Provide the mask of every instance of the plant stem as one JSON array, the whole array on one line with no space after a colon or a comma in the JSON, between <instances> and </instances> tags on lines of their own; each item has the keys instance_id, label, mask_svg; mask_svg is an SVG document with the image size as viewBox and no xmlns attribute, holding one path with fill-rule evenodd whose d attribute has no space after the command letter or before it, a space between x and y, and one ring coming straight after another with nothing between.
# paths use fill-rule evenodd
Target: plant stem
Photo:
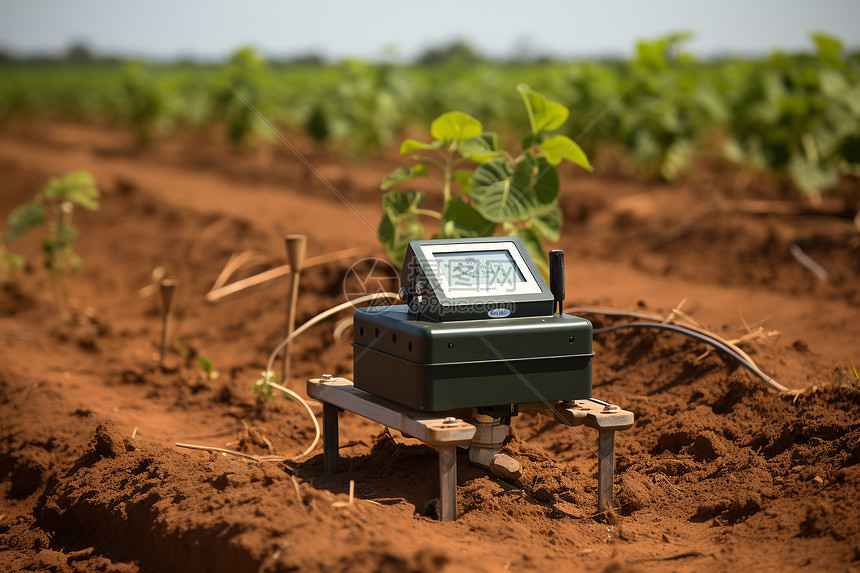
<instances>
[{"instance_id":1,"label":"plant stem","mask_svg":"<svg viewBox=\"0 0 860 573\"><path fill-rule=\"evenodd\" d=\"M532 134L536 134L537 131L535 118L528 98L524 92L520 91L521 98L523 99L525 105L531 128Z\"/></svg>"},{"instance_id":2,"label":"plant stem","mask_svg":"<svg viewBox=\"0 0 860 573\"><path fill-rule=\"evenodd\" d=\"M441 190L443 189L444 185L435 178L431 176L428 176L429 179Z\"/></svg>"},{"instance_id":3,"label":"plant stem","mask_svg":"<svg viewBox=\"0 0 860 573\"><path fill-rule=\"evenodd\" d=\"M444 167L444 183L443 190L444 202L443 211L447 206L451 197L451 184L453 177L453 158L457 143L455 139L450 145L446 153L446 159Z\"/></svg>"},{"instance_id":4,"label":"plant stem","mask_svg":"<svg viewBox=\"0 0 860 573\"><path fill-rule=\"evenodd\" d=\"M410 157L415 161L427 163L431 164L435 166L442 171L444 171L445 167L443 163L431 157L419 155L414 155Z\"/></svg>"},{"instance_id":5,"label":"plant stem","mask_svg":"<svg viewBox=\"0 0 860 573\"><path fill-rule=\"evenodd\" d=\"M442 218L442 214L434 210L418 208L415 212L419 215L423 215L432 217L441 220Z\"/></svg>"},{"instance_id":6,"label":"plant stem","mask_svg":"<svg viewBox=\"0 0 860 573\"><path fill-rule=\"evenodd\" d=\"M67 227L71 226L71 221L74 204L68 201L63 201L60 205L55 237L55 243L49 253L50 260L49 265L49 275L54 292L59 316L62 321L68 321L71 315L68 308L66 290L63 281L63 271L62 266L63 262L60 255L67 247L63 238L67 235Z\"/></svg>"}]
</instances>

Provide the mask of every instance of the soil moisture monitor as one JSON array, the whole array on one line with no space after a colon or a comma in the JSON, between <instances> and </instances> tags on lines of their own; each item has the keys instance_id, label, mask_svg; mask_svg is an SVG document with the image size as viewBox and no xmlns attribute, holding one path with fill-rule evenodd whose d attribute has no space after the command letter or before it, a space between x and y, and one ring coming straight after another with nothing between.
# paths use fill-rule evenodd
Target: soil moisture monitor
<instances>
[{"instance_id":1,"label":"soil moisture monitor","mask_svg":"<svg viewBox=\"0 0 860 573\"><path fill-rule=\"evenodd\" d=\"M355 381L329 375L307 381L308 396L323 401L324 466L327 476L339 471L338 411L347 410L401 432L439 450L439 516L442 521L456 520L457 448L467 448L469 463L486 469L499 478L518 484L523 472L520 462L502 450L513 418L521 411L540 412L570 426L584 425L598 430L598 511L602 513L613 506L614 432L632 427L634 414L592 397L592 324L587 320L561 313L565 292L563 251L549 251L549 287L521 240L517 236L410 241L401 272L399 296L404 304L357 309L354 316L353 364Z\"/></svg>"},{"instance_id":2,"label":"soil moisture monitor","mask_svg":"<svg viewBox=\"0 0 860 573\"><path fill-rule=\"evenodd\" d=\"M391 401L422 411L440 411L455 408L480 408L495 412L515 412L518 404L586 399L591 397L592 325L588 320L560 313L564 294L563 252L550 252L551 287L547 285L522 241L516 237L472 238L410 241L401 274L400 297L406 304L358 309L354 319L354 370L356 387Z\"/></svg>"}]
</instances>

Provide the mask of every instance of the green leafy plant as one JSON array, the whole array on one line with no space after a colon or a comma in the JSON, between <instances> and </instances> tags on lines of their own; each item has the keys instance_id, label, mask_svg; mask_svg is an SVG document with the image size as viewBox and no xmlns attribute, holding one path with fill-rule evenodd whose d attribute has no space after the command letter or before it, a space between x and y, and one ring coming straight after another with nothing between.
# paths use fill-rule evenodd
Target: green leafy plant
<instances>
[{"instance_id":1,"label":"green leafy plant","mask_svg":"<svg viewBox=\"0 0 860 573\"><path fill-rule=\"evenodd\" d=\"M9 217L10 229L7 234L7 240L15 240L31 229L44 225L46 233L42 240L42 248L44 255L43 263L51 281L60 314L65 315L68 311L67 299L64 281L64 276L68 268L79 270L83 267L83 260L74 251L73 244L78 232L72 223L73 209L77 206L93 211L99 209L99 192L92 176L84 171L73 171L61 177L53 178L41 189L37 192L32 201L19 206Z\"/></svg>"},{"instance_id":2,"label":"green leafy plant","mask_svg":"<svg viewBox=\"0 0 860 573\"><path fill-rule=\"evenodd\" d=\"M201 372L202 377L206 380L213 381L217 379L219 375L219 371L215 370L214 363L210 358L200 355L202 356L198 356L198 362Z\"/></svg>"},{"instance_id":3,"label":"green leafy plant","mask_svg":"<svg viewBox=\"0 0 860 573\"><path fill-rule=\"evenodd\" d=\"M381 188L387 192L382 199L383 215L377 231L393 261L403 261L409 240L424 238L425 231L419 217L426 216L439 220L442 228L433 238L454 238L492 236L500 223L506 234L520 236L543 272L547 272L547 257L543 247L543 240L557 241L560 235L563 218L558 202L560 182L556 164L565 159L589 171L593 170L585 153L570 137L555 133L568 119L569 109L520 83L517 89L522 99L530 128L522 139L520 155L513 156L502 148L497 133L484 131L482 123L474 117L458 111L444 113L431 123L432 142L426 143L410 139L401 143L400 154L410 154L415 163L408 167L399 167L384 178ZM426 193L413 189L391 189L408 181L427 177L437 185L443 196L442 212L422 207Z\"/></svg>"}]
</instances>

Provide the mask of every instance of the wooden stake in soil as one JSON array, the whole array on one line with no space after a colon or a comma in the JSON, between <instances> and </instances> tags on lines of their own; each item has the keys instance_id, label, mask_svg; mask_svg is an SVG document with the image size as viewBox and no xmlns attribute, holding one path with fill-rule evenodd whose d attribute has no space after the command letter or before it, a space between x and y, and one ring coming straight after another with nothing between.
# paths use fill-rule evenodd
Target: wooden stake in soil
<instances>
[{"instance_id":1,"label":"wooden stake in soil","mask_svg":"<svg viewBox=\"0 0 860 573\"><path fill-rule=\"evenodd\" d=\"M286 337L293 333L301 272L305 257L307 240L305 235L295 234L284 236L288 259L291 269L289 295L286 320ZM285 346L282 367L282 381L285 386L289 386L291 342Z\"/></svg>"},{"instance_id":2,"label":"wooden stake in soil","mask_svg":"<svg viewBox=\"0 0 860 573\"><path fill-rule=\"evenodd\" d=\"M166 352L169 338L169 332L173 310L174 296L178 281L171 279L162 279L159 283L159 287L163 303L164 313L159 364L161 368L165 367Z\"/></svg>"}]
</instances>

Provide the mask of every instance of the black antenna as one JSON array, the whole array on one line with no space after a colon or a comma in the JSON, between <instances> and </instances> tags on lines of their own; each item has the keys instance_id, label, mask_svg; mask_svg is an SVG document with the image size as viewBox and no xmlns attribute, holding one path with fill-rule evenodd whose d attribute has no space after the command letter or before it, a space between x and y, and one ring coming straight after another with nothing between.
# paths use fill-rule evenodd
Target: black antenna
<instances>
[{"instance_id":1,"label":"black antenna","mask_svg":"<svg viewBox=\"0 0 860 573\"><path fill-rule=\"evenodd\" d=\"M553 308L553 313L557 312L561 314L564 298L565 300L565 283L564 260L564 250L549 250L549 263L550 289L554 297Z\"/></svg>"}]
</instances>

